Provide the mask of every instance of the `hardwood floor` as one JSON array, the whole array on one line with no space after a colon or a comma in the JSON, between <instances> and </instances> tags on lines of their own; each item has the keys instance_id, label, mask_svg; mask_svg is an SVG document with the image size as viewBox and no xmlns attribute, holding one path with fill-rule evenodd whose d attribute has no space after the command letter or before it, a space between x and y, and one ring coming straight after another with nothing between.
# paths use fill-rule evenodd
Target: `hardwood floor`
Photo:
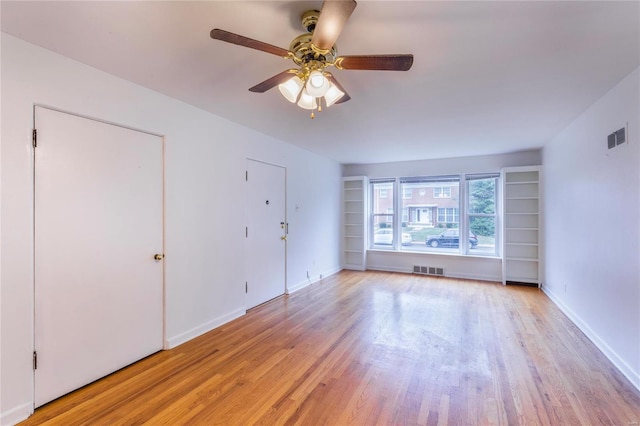
<instances>
[{"instance_id":1,"label":"hardwood floor","mask_svg":"<svg viewBox=\"0 0 640 426\"><path fill-rule=\"evenodd\" d=\"M480 424L595 424L638 425L640 421L640 394L539 289L393 273L344 271L291 295L282 297L253 309L245 316L178 347L154 355L38 409L23 425L62 424L132 425L137 424L243 425L254 424L346 425L437 424L465 425Z\"/></svg>"}]
</instances>

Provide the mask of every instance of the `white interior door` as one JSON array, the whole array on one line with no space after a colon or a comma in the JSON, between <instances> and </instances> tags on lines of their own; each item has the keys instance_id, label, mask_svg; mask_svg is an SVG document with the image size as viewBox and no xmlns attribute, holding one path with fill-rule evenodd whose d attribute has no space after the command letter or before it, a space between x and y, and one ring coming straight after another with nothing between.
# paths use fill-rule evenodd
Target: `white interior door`
<instances>
[{"instance_id":1,"label":"white interior door","mask_svg":"<svg viewBox=\"0 0 640 426\"><path fill-rule=\"evenodd\" d=\"M286 179L285 168L251 160L247 160L247 220L248 224L247 241L247 307L251 308L272 299L285 293L286 223L286 209L285 205Z\"/></svg>"},{"instance_id":2,"label":"white interior door","mask_svg":"<svg viewBox=\"0 0 640 426\"><path fill-rule=\"evenodd\" d=\"M163 335L163 261L153 259L154 255L163 253L163 143L160 137L72 115L38 107L34 113L38 137L35 158L35 346L37 353L37 368L35 372L35 407L39 406L162 349Z\"/></svg>"}]
</instances>

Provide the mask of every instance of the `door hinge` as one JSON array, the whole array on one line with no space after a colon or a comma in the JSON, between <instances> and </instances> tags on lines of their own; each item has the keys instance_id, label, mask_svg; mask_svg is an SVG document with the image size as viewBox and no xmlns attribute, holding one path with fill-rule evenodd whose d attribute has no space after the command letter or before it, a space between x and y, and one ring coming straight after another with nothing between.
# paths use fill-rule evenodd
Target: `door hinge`
<instances>
[{"instance_id":1,"label":"door hinge","mask_svg":"<svg viewBox=\"0 0 640 426\"><path fill-rule=\"evenodd\" d=\"M248 238L248 227L245 227L245 237Z\"/></svg>"},{"instance_id":2,"label":"door hinge","mask_svg":"<svg viewBox=\"0 0 640 426\"><path fill-rule=\"evenodd\" d=\"M37 370L37 364L38 366L37 359L37 353L35 350L33 353L33 369L36 370Z\"/></svg>"},{"instance_id":3,"label":"door hinge","mask_svg":"<svg viewBox=\"0 0 640 426\"><path fill-rule=\"evenodd\" d=\"M245 171L245 181L248 181L248 171Z\"/></svg>"},{"instance_id":4,"label":"door hinge","mask_svg":"<svg viewBox=\"0 0 640 426\"><path fill-rule=\"evenodd\" d=\"M245 282L245 293L248 293L248 282Z\"/></svg>"},{"instance_id":5,"label":"door hinge","mask_svg":"<svg viewBox=\"0 0 640 426\"><path fill-rule=\"evenodd\" d=\"M37 146L37 130L35 129L33 129L32 134L32 143L34 148L38 147Z\"/></svg>"}]
</instances>

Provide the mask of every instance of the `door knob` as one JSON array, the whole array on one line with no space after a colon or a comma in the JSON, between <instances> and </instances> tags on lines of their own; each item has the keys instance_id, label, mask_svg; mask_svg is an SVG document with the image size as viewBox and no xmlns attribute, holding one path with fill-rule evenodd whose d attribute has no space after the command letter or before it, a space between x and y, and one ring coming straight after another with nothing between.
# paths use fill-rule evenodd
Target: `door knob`
<instances>
[{"instance_id":1,"label":"door knob","mask_svg":"<svg viewBox=\"0 0 640 426\"><path fill-rule=\"evenodd\" d=\"M281 240L286 241L287 239L287 237L285 236L281 236Z\"/></svg>"},{"instance_id":2,"label":"door knob","mask_svg":"<svg viewBox=\"0 0 640 426\"><path fill-rule=\"evenodd\" d=\"M164 256L164 254L155 254L154 257L154 259L158 261L163 260Z\"/></svg>"}]
</instances>

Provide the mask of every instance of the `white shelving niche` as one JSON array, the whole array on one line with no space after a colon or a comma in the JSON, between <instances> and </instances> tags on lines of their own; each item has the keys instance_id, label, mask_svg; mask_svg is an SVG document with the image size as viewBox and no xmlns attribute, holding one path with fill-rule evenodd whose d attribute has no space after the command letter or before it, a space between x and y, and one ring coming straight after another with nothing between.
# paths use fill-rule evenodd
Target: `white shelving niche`
<instances>
[{"instance_id":1,"label":"white shelving niche","mask_svg":"<svg viewBox=\"0 0 640 426\"><path fill-rule=\"evenodd\" d=\"M531 166L529 167L517 167L503 168L502 173L503 198L502 277L503 285L511 282L540 286L541 269L540 248L541 222L540 214L541 208L541 166Z\"/></svg>"},{"instance_id":2,"label":"white shelving niche","mask_svg":"<svg viewBox=\"0 0 640 426\"><path fill-rule=\"evenodd\" d=\"M366 268L367 226L368 221L366 217L367 205L368 183L367 177L344 177L343 182L342 194L343 196L343 265L344 269L358 270L364 271Z\"/></svg>"}]
</instances>

